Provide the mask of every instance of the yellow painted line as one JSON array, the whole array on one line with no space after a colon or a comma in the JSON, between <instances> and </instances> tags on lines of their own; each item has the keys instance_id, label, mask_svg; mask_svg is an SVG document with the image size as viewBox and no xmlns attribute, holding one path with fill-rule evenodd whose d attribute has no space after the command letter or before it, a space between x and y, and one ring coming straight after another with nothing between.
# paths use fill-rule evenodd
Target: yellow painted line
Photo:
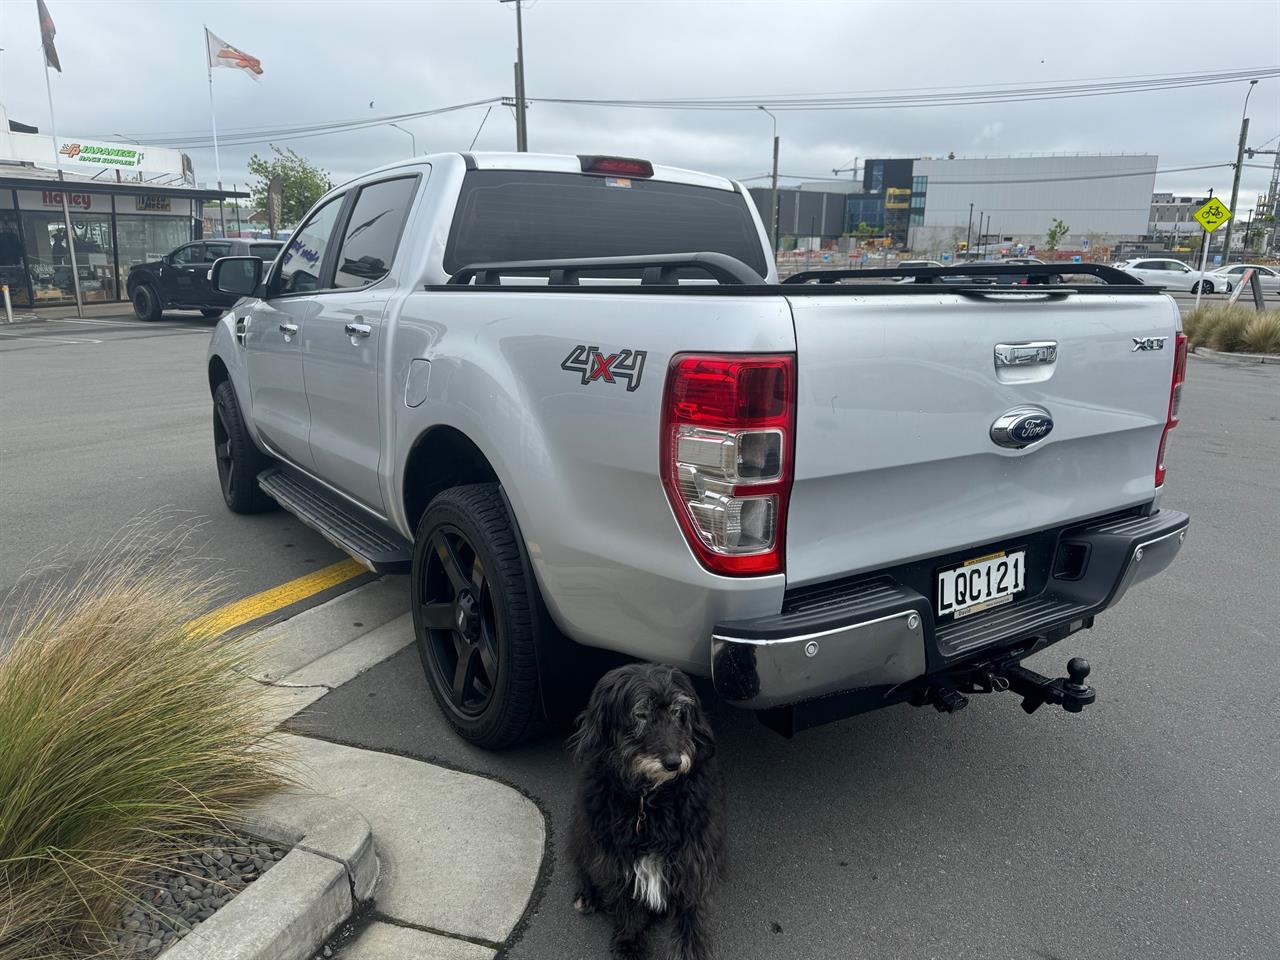
<instances>
[{"instance_id":1,"label":"yellow painted line","mask_svg":"<svg viewBox=\"0 0 1280 960\"><path fill-rule=\"evenodd\" d=\"M339 562L219 608L190 623L193 632L215 635L232 630L366 573L368 568L349 558Z\"/></svg>"}]
</instances>

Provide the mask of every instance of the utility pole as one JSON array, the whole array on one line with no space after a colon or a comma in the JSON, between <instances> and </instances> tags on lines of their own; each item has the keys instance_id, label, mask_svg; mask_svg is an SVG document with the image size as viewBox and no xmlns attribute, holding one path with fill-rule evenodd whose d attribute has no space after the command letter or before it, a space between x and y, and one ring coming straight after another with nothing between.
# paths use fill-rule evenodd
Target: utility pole
<instances>
[{"instance_id":1,"label":"utility pole","mask_svg":"<svg viewBox=\"0 0 1280 960\"><path fill-rule=\"evenodd\" d=\"M518 152L528 152L527 135L527 121L525 91L522 31L522 0L498 0L502 3L515 2L517 25L517 59L514 66L515 78L516 122L516 148Z\"/></svg>"},{"instance_id":2,"label":"utility pole","mask_svg":"<svg viewBox=\"0 0 1280 960\"><path fill-rule=\"evenodd\" d=\"M969 207L968 222L966 232L965 253L966 259L971 259L970 239L972 224L972 214L974 204L970 202Z\"/></svg>"},{"instance_id":3,"label":"utility pole","mask_svg":"<svg viewBox=\"0 0 1280 960\"><path fill-rule=\"evenodd\" d=\"M762 105L758 109L769 115L773 123L771 197L770 207L769 239L776 258L777 252L777 237L778 203L777 193L778 187L779 139L777 132L777 125L776 116Z\"/></svg>"},{"instance_id":4,"label":"utility pole","mask_svg":"<svg viewBox=\"0 0 1280 960\"><path fill-rule=\"evenodd\" d=\"M1232 231L1235 212L1237 202L1247 135L1250 119L1246 116L1248 100L1258 80L1254 79L1249 82L1249 86L1242 111L1242 117L1230 204L1229 208L1232 216L1227 222L1225 229L1225 244L1223 254L1223 267L1230 263Z\"/></svg>"}]
</instances>

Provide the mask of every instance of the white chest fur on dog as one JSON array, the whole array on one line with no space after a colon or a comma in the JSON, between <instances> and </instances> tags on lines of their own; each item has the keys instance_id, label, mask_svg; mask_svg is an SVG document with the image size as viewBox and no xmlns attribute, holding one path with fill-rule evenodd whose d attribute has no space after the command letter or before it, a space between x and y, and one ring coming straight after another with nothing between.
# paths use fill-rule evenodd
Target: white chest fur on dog
<instances>
[{"instance_id":1,"label":"white chest fur on dog","mask_svg":"<svg viewBox=\"0 0 1280 960\"><path fill-rule=\"evenodd\" d=\"M666 906L666 882L663 859L655 854L648 854L633 863L633 898L642 903L654 912L662 912Z\"/></svg>"}]
</instances>

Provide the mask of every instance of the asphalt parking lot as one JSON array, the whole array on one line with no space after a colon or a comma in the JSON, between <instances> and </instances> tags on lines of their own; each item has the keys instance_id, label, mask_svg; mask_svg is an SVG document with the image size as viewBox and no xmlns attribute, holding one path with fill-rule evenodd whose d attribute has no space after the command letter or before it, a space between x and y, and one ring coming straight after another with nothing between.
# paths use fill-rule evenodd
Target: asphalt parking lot
<instances>
[{"instance_id":1,"label":"asphalt parking lot","mask_svg":"<svg viewBox=\"0 0 1280 960\"><path fill-rule=\"evenodd\" d=\"M3 549L0 553L0 598L4 597L24 572L84 554L89 545L111 536L136 517L159 509L172 515L161 523L205 520L195 540L208 568L227 576L227 598L245 596L337 562L343 554L284 512L243 518L228 513L221 500L211 445L211 401L204 370L211 320L176 312L155 325L136 322L132 315L0 325L0 472L4 494Z\"/></svg>"},{"instance_id":2,"label":"asphalt parking lot","mask_svg":"<svg viewBox=\"0 0 1280 960\"><path fill-rule=\"evenodd\" d=\"M1177 563L1083 633L1040 655L1030 665L1056 676L1071 654L1089 657L1100 700L1079 717L1046 708L1027 718L1011 695L979 697L955 717L900 706L782 740L739 711L712 706L729 788L731 859L729 878L712 912L720 956L739 958L1041 958L1045 960L1275 958L1280 940L1280 833L1275 828L1280 785L1280 720L1273 706L1280 683L1280 638L1273 612L1280 583L1280 367L1192 360L1180 427L1170 440L1168 505L1193 514L1191 533ZM6 492L0 595L44 552L108 535L136 515L165 505L207 518L205 554L211 567L229 572L231 595L251 593L340 559L335 550L283 513L236 518L221 506L210 447L208 390L202 369L209 322L177 317L160 324L58 322L0 330L0 467ZM573 775L558 735L498 756L472 750L450 735L428 695L415 652L411 648L319 701L293 723L300 731L491 775L524 790L547 814L551 835L543 882L506 956L523 960L598 958L606 953L606 921L575 915L562 851Z\"/></svg>"},{"instance_id":3,"label":"asphalt parking lot","mask_svg":"<svg viewBox=\"0 0 1280 960\"><path fill-rule=\"evenodd\" d=\"M1073 637L1029 661L1037 670L1059 676L1069 655L1085 655L1093 665L1099 702L1079 717L1045 708L1028 718L1010 694L979 697L955 717L900 706L782 740L733 708L714 707L732 819L730 876L716 907L714 927L724 958L1040 958L1044 960L1274 958L1280 938L1280 837L1275 828L1280 782L1280 723L1273 705L1280 672L1273 602L1280 593L1280 368L1193 360L1184 401L1184 420L1170 444L1168 505L1193 513L1193 529L1175 566L1131 594L1087 633ZM607 923L575 914L562 852L573 777L558 737L498 756L471 749L452 737L429 698L416 654L410 649L321 700L294 723L302 731L496 776L524 790L544 808L552 827L552 857L540 896L507 956L524 960L601 957L607 950Z\"/></svg>"}]
</instances>

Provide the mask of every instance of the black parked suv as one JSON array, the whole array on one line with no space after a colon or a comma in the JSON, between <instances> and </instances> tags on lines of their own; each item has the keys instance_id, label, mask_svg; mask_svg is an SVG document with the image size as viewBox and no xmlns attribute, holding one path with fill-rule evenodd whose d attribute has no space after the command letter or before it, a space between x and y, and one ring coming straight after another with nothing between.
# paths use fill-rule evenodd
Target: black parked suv
<instances>
[{"instance_id":1,"label":"black parked suv","mask_svg":"<svg viewBox=\"0 0 1280 960\"><path fill-rule=\"evenodd\" d=\"M234 303L237 298L217 291L209 284L208 273L217 259L230 256L255 256L267 262L273 261L284 244L281 240L212 239L193 242L181 246L160 260L133 266L127 276L126 290L133 304L136 316L143 321L158 321L165 309L198 309L207 318L217 317Z\"/></svg>"}]
</instances>

